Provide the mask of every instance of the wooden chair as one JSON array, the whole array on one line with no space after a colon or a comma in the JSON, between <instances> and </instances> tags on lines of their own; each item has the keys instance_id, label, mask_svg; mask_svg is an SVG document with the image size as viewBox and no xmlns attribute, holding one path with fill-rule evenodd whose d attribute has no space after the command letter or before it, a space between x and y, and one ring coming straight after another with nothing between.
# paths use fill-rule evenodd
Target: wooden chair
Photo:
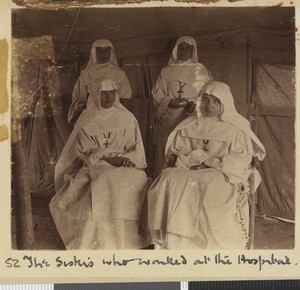
<instances>
[{"instance_id":1,"label":"wooden chair","mask_svg":"<svg viewBox=\"0 0 300 290\"><path fill-rule=\"evenodd\" d=\"M256 209L257 195L257 191L255 187L255 169L257 168L258 164L258 160L256 157L252 159L251 166L251 173L248 180L249 180L250 191L249 202L250 211L249 228L249 238L248 249L254 249L255 231L255 223Z\"/></svg>"},{"instance_id":2,"label":"wooden chair","mask_svg":"<svg viewBox=\"0 0 300 290\"><path fill-rule=\"evenodd\" d=\"M258 166L259 161L258 158L254 157L252 158L251 167L251 173L248 180L249 182L250 189L249 204L250 209L249 230L249 236L248 249L254 249L255 233L255 220L256 212L257 196L257 192L255 186L255 171ZM247 104L244 108L245 109L246 109L245 115L246 117L249 121L252 129L257 136L258 128L258 121L257 123L258 115L258 106L254 103L256 102L252 102Z\"/></svg>"}]
</instances>

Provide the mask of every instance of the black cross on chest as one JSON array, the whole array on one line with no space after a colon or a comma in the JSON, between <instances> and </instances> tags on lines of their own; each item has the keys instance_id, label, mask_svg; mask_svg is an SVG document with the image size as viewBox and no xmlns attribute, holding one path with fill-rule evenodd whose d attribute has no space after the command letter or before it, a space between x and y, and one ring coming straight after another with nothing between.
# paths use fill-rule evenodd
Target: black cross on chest
<instances>
[{"instance_id":1,"label":"black cross on chest","mask_svg":"<svg viewBox=\"0 0 300 290\"><path fill-rule=\"evenodd\" d=\"M105 142L103 144L105 147L106 148L110 145L112 144L109 142L109 137L110 139L111 132L108 132L108 133L107 137L103 132L104 139L105 137Z\"/></svg>"},{"instance_id":2,"label":"black cross on chest","mask_svg":"<svg viewBox=\"0 0 300 290\"><path fill-rule=\"evenodd\" d=\"M178 95L178 98L181 98L184 91L183 90L183 89L186 84L187 83L181 83L183 82L179 81L179 90L177 91Z\"/></svg>"},{"instance_id":3,"label":"black cross on chest","mask_svg":"<svg viewBox=\"0 0 300 290\"><path fill-rule=\"evenodd\" d=\"M203 150L206 152L210 151L209 150L207 147L207 146L209 142L209 140L207 139L203 139Z\"/></svg>"}]
</instances>

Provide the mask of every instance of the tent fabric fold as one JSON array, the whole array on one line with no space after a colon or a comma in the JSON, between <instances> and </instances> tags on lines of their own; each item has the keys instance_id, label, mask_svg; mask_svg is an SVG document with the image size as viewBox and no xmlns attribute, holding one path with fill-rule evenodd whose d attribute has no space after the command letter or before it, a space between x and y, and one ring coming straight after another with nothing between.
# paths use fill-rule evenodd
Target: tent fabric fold
<instances>
[{"instance_id":1,"label":"tent fabric fold","mask_svg":"<svg viewBox=\"0 0 300 290\"><path fill-rule=\"evenodd\" d=\"M254 95L258 108L258 116L257 121L258 135L260 139L265 146L268 153L266 158L261 164L262 182L259 188L258 195L258 211L263 214L294 220L295 216L294 200L295 196L295 131L294 127L295 123L295 66L269 64L261 62L254 62L254 68L255 76Z\"/></svg>"}]
</instances>

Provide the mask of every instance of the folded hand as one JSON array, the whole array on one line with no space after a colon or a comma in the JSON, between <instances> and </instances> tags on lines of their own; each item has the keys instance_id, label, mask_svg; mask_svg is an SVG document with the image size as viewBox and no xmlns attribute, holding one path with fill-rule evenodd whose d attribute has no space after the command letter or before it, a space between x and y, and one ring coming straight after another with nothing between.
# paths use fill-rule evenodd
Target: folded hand
<instances>
[{"instance_id":1,"label":"folded hand","mask_svg":"<svg viewBox=\"0 0 300 290\"><path fill-rule=\"evenodd\" d=\"M116 156L118 157L103 157L102 159L104 160L113 166L118 167L124 166L125 167L135 167L135 165L129 158L120 156Z\"/></svg>"},{"instance_id":2,"label":"folded hand","mask_svg":"<svg viewBox=\"0 0 300 290\"><path fill-rule=\"evenodd\" d=\"M190 170L197 170L210 168L203 163L202 164L196 165L190 167Z\"/></svg>"},{"instance_id":3,"label":"folded hand","mask_svg":"<svg viewBox=\"0 0 300 290\"><path fill-rule=\"evenodd\" d=\"M174 99L171 99L169 103L169 106L172 108L182 108L187 106L189 102L188 101L186 98L178 98Z\"/></svg>"}]
</instances>

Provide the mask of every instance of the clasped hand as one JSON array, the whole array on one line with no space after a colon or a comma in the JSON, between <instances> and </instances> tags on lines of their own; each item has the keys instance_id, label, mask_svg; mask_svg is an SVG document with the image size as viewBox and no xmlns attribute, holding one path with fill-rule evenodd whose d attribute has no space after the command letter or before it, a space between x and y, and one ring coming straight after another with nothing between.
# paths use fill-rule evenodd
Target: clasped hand
<instances>
[{"instance_id":1,"label":"clasped hand","mask_svg":"<svg viewBox=\"0 0 300 290\"><path fill-rule=\"evenodd\" d=\"M203 163L202 164L196 165L190 167L190 170L197 170L210 168L208 166Z\"/></svg>"},{"instance_id":2,"label":"clasped hand","mask_svg":"<svg viewBox=\"0 0 300 290\"><path fill-rule=\"evenodd\" d=\"M120 166L127 167L134 167L136 166L129 158L121 156L117 156L115 157L103 157L102 159L104 160L113 166L118 167L122 167Z\"/></svg>"},{"instance_id":3,"label":"clasped hand","mask_svg":"<svg viewBox=\"0 0 300 290\"><path fill-rule=\"evenodd\" d=\"M189 102L186 98L177 98L175 99L171 99L169 103L169 106L172 108L182 108L187 106Z\"/></svg>"}]
</instances>

